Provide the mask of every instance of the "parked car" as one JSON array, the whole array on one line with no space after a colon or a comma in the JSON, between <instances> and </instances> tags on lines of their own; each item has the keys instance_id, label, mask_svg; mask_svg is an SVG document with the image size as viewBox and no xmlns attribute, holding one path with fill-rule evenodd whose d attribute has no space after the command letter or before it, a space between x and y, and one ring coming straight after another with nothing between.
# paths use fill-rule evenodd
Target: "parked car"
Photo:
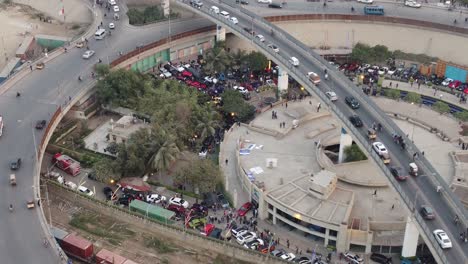
<instances>
[{"instance_id":1,"label":"parked car","mask_svg":"<svg viewBox=\"0 0 468 264\"><path fill-rule=\"evenodd\" d=\"M344 258L349 261L353 264L358 264L363 262L363 260L359 255L348 252L344 253Z\"/></svg>"},{"instance_id":2,"label":"parked car","mask_svg":"<svg viewBox=\"0 0 468 264\"><path fill-rule=\"evenodd\" d=\"M458 80L453 80L455 81L450 82L448 86L449 88L454 89L458 89L462 84L462 82Z\"/></svg>"},{"instance_id":3,"label":"parked car","mask_svg":"<svg viewBox=\"0 0 468 264\"><path fill-rule=\"evenodd\" d=\"M287 253L280 255L280 258L287 261L291 261L290 262L295 260L296 257L295 254L291 253Z\"/></svg>"},{"instance_id":4,"label":"parked car","mask_svg":"<svg viewBox=\"0 0 468 264\"><path fill-rule=\"evenodd\" d=\"M259 246L263 246L264 245L264 241L262 239L258 238L255 239L255 240L245 243L244 242L244 247L249 249L256 250L257 250Z\"/></svg>"},{"instance_id":5,"label":"parked car","mask_svg":"<svg viewBox=\"0 0 468 264\"><path fill-rule=\"evenodd\" d=\"M445 249L453 247L450 239L446 233L442 230L441 229L437 229L433 231L433 234L437 242L438 242L442 249Z\"/></svg>"},{"instance_id":6,"label":"parked car","mask_svg":"<svg viewBox=\"0 0 468 264\"><path fill-rule=\"evenodd\" d=\"M158 194L148 194L146 198L146 202L151 203L156 203L156 204L167 200L166 197Z\"/></svg>"},{"instance_id":7,"label":"parked car","mask_svg":"<svg viewBox=\"0 0 468 264\"><path fill-rule=\"evenodd\" d=\"M95 193L86 187L81 185L78 188L79 191L89 196L93 196L94 194Z\"/></svg>"},{"instance_id":8,"label":"parked car","mask_svg":"<svg viewBox=\"0 0 468 264\"><path fill-rule=\"evenodd\" d=\"M222 231L222 229L218 228L215 227L213 231L209 234L209 237L216 238L216 239L220 239Z\"/></svg>"},{"instance_id":9,"label":"parked car","mask_svg":"<svg viewBox=\"0 0 468 264\"><path fill-rule=\"evenodd\" d=\"M390 170L392 174L397 180L401 181L405 181L408 177L407 173L400 167L390 167Z\"/></svg>"},{"instance_id":10,"label":"parked car","mask_svg":"<svg viewBox=\"0 0 468 264\"><path fill-rule=\"evenodd\" d=\"M450 78L447 78L441 82L441 85L446 86L448 86L451 82L455 81L454 80Z\"/></svg>"},{"instance_id":11,"label":"parked car","mask_svg":"<svg viewBox=\"0 0 468 264\"><path fill-rule=\"evenodd\" d=\"M240 207L242 208L239 208L238 213L239 216L245 216L249 210L250 211L252 209L253 205L251 202L247 202Z\"/></svg>"},{"instance_id":12,"label":"parked car","mask_svg":"<svg viewBox=\"0 0 468 264\"><path fill-rule=\"evenodd\" d=\"M223 209L229 208L230 205L229 205L228 201L227 201L222 193L218 193L217 195L218 201L221 205Z\"/></svg>"},{"instance_id":13,"label":"parked car","mask_svg":"<svg viewBox=\"0 0 468 264\"><path fill-rule=\"evenodd\" d=\"M38 120L36 123L36 124L35 128L40 130L44 128L46 124L46 120Z\"/></svg>"},{"instance_id":14,"label":"parked car","mask_svg":"<svg viewBox=\"0 0 468 264\"><path fill-rule=\"evenodd\" d=\"M240 235L248 232L248 228L247 226L243 226L241 227L234 228L231 230L231 234L236 238Z\"/></svg>"},{"instance_id":15,"label":"parked car","mask_svg":"<svg viewBox=\"0 0 468 264\"><path fill-rule=\"evenodd\" d=\"M371 4L373 3L373 0L357 0L358 3Z\"/></svg>"},{"instance_id":16,"label":"parked car","mask_svg":"<svg viewBox=\"0 0 468 264\"><path fill-rule=\"evenodd\" d=\"M246 0L236 0L236 3L239 3L244 5L248 5L250 3Z\"/></svg>"},{"instance_id":17,"label":"parked car","mask_svg":"<svg viewBox=\"0 0 468 264\"><path fill-rule=\"evenodd\" d=\"M166 209L172 211L176 213L176 215L182 216L185 215L186 210L185 209L183 206L178 205L174 204L170 204Z\"/></svg>"},{"instance_id":18,"label":"parked car","mask_svg":"<svg viewBox=\"0 0 468 264\"><path fill-rule=\"evenodd\" d=\"M194 229L196 228L200 226L201 226L205 225L207 221L206 222L206 218L193 218L189 221L188 226L189 227Z\"/></svg>"},{"instance_id":19,"label":"parked car","mask_svg":"<svg viewBox=\"0 0 468 264\"><path fill-rule=\"evenodd\" d=\"M378 263L383 264L391 264L392 262L391 257L387 257L384 255L376 253L372 253L370 257L370 259Z\"/></svg>"},{"instance_id":20,"label":"parked car","mask_svg":"<svg viewBox=\"0 0 468 264\"><path fill-rule=\"evenodd\" d=\"M347 105L348 105L353 109L358 109L360 107L360 103L353 97L351 96L347 96L346 98L345 96L345 101Z\"/></svg>"},{"instance_id":21,"label":"parked car","mask_svg":"<svg viewBox=\"0 0 468 264\"><path fill-rule=\"evenodd\" d=\"M112 188L111 188L107 186L103 188L103 192L107 200L111 200L112 198L113 192Z\"/></svg>"},{"instance_id":22,"label":"parked car","mask_svg":"<svg viewBox=\"0 0 468 264\"><path fill-rule=\"evenodd\" d=\"M73 190L76 190L78 186L74 183L70 181L66 181L64 185Z\"/></svg>"},{"instance_id":23,"label":"parked car","mask_svg":"<svg viewBox=\"0 0 468 264\"><path fill-rule=\"evenodd\" d=\"M405 6L416 8L420 8L422 6L421 4L416 2L417 1L410 0L406 0L405 2Z\"/></svg>"},{"instance_id":24,"label":"parked car","mask_svg":"<svg viewBox=\"0 0 468 264\"><path fill-rule=\"evenodd\" d=\"M420 211L421 214L423 218L427 220L431 220L435 218L435 214L433 209L430 206L426 205L422 205Z\"/></svg>"},{"instance_id":25,"label":"parked car","mask_svg":"<svg viewBox=\"0 0 468 264\"><path fill-rule=\"evenodd\" d=\"M186 201L178 197L172 197L171 199L170 197L169 203L172 204L184 207L186 210L189 206L189 203Z\"/></svg>"},{"instance_id":26,"label":"parked car","mask_svg":"<svg viewBox=\"0 0 468 264\"><path fill-rule=\"evenodd\" d=\"M353 115L349 117L350 122L356 127L361 127L363 126L363 122L362 121L358 115Z\"/></svg>"},{"instance_id":27,"label":"parked car","mask_svg":"<svg viewBox=\"0 0 468 264\"><path fill-rule=\"evenodd\" d=\"M116 5L114 5L113 8L114 12L119 12L120 10L118 6Z\"/></svg>"},{"instance_id":28,"label":"parked car","mask_svg":"<svg viewBox=\"0 0 468 264\"><path fill-rule=\"evenodd\" d=\"M241 234L240 234L236 237L237 243L241 244L242 246L245 243L255 240L257 237L256 233L252 232L246 232Z\"/></svg>"}]
</instances>

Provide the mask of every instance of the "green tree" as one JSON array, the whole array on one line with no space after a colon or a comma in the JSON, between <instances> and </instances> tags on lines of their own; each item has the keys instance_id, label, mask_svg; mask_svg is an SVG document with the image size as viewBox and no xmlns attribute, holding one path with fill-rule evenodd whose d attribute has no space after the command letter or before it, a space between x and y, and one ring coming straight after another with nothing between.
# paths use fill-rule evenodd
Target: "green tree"
<instances>
[{"instance_id":1,"label":"green tree","mask_svg":"<svg viewBox=\"0 0 468 264\"><path fill-rule=\"evenodd\" d=\"M386 96L392 99L396 100L400 98L401 94L400 90L394 89L386 89L385 92L385 96Z\"/></svg>"},{"instance_id":2,"label":"green tree","mask_svg":"<svg viewBox=\"0 0 468 264\"><path fill-rule=\"evenodd\" d=\"M205 57L206 63L204 69L205 73L212 75L213 74L221 72L225 72L225 71L230 64L230 59L229 55L226 51L225 49L215 47L215 48L212 49L207 51Z\"/></svg>"},{"instance_id":3,"label":"green tree","mask_svg":"<svg viewBox=\"0 0 468 264\"><path fill-rule=\"evenodd\" d=\"M406 101L412 103L416 104L420 104L422 102L421 95L417 93L413 92L408 92L405 98Z\"/></svg>"},{"instance_id":4,"label":"green tree","mask_svg":"<svg viewBox=\"0 0 468 264\"><path fill-rule=\"evenodd\" d=\"M210 111L212 112L208 112L202 117L204 118L199 119L196 128L200 136L201 141L202 140L209 136L214 136L215 134L215 129L219 127L218 114L214 111Z\"/></svg>"},{"instance_id":5,"label":"green tree","mask_svg":"<svg viewBox=\"0 0 468 264\"><path fill-rule=\"evenodd\" d=\"M172 162L176 160L178 155L180 151L176 144L172 141L174 140L168 138L153 156L150 161L151 167L152 168L156 170L161 174L162 171L166 171L168 169Z\"/></svg>"},{"instance_id":6,"label":"green tree","mask_svg":"<svg viewBox=\"0 0 468 264\"><path fill-rule=\"evenodd\" d=\"M223 104L222 109L226 116L232 114L237 117L239 122L246 122L250 120L254 117L255 111L255 107L246 103L241 94L234 90L225 90L222 95L223 100Z\"/></svg>"},{"instance_id":7,"label":"green tree","mask_svg":"<svg viewBox=\"0 0 468 264\"><path fill-rule=\"evenodd\" d=\"M265 69L268 65L268 60L266 56L263 53L255 51L251 51L246 57L245 55L245 60L251 71L261 71Z\"/></svg>"},{"instance_id":8,"label":"green tree","mask_svg":"<svg viewBox=\"0 0 468 264\"><path fill-rule=\"evenodd\" d=\"M98 77L103 77L110 73L110 66L105 64L100 63L95 66L95 70Z\"/></svg>"},{"instance_id":9,"label":"green tree","mask_svg":"<svg viewBox=\"0 0 468 264\"><path fill-rule=\"evenodd\" d=\"M184 166L178 169L175 174L175 181L181 184L183 184L187 187L191 187L194 191L198 190L198 193L204 193L211 192L215 191L216 187L221 181L221 174L218 166L215 165L211 160L207 159L197 159L190 162Z\"/></svg>"},{"instance_id":10,"label":"green tree","mask_svg":"<svg viewBox=\"0 0 468 264\"><path fill-rule=\"evenodd\" d=\"M234 53L230 54L231 66L231 68L235 70L239 70L245 62L244 60L246 56L246 52L243 50L239 49Z\"/></svg>"},{"instance_id":11,"label":"green tree","mask_svg":"<svg viewBox=\"0 0 468 264\"><path fill-rule=\"evenodd\" d=\"M361 150L358 145L354 144L353 144L350 146L345 147L344 151L345 157L345 162L349 162L365 160L367 159L367 157Z\"/></svg>"},{"instance_id":12,"label":"green tree","mask_svg":"<svg viewBox=\"0 0 468 264\"><path fill-rule=\"evenodd\" d=\"M121 178L115 178L117 177L113 175L115 171L114 168L114 161L106 158L104 158L100 159L95 163L94 163L92 167L95 173L97 180L106 183L110 182L112 180L118 180Z\"/></svg>"},{"instance_id":13,"label":"green tree","mask_svg":"<svg viewBox=\"0 0 468 264\"><path fill-rule=\"evenodd\" d=\"M432 105L432 109L440 113L441 114L449 113L450 112L450 108L449 108L448 104L442 101L438 101Z\"/></svg>"},{"instance_id":14,"label":"green tree","mask_svg":"<svg viewBox=\"0 0 468 264\"><path fill-rule=\"evenodd\" d=\"M455 117L460 120L464 122L467 122L468 120L468 111L464 110L465 111L458 112L454 114Z\"/></svg>"},{"instance_id":15,"label":"green tree","mask_svg":"<svg viewBox=\"0 0 468 264\"><path fill-rule=\"evenodd\" d=\"M370 46L362 43L357 43L353 48L352 52L350 56L352 61L356 61L360 63L367 62L368 62L371 60L370 53L371 55L371 50Z\"/></svg>"}]
</instances>

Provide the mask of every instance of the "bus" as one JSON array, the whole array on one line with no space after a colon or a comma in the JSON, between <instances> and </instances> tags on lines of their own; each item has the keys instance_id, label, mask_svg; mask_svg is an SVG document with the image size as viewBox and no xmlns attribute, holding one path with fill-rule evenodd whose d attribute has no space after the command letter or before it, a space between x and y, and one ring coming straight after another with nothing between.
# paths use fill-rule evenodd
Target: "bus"
<instances>
[{"instance_id":1,"label":"bus","mask_svg":"<svg viewBox=\"0 0 468 264\"><path fill-rule=\"evenodd\" d=\"M384 15L384 8L381 6L365 6L364 9L364 13L367 15Z\"/></svg>"},{"instance_id":2,"label":"bus","mask_svg":"<svg viewBox=\"0 0 468 264\"><path fill-rule=\"evenodd\" d=\"M0 136L2 136L3 132L3 125L4 127L3 122L3 118L4 117L0 116Z\"/></svg>"},{"instance_id":3,"label":"bus","mask_svg":"<svg viewBox=\"0 0 468 264\"><path fill-rule=\"evenodd\" d=\"M102 39L104 38L106 34L106 30L101 28L102 29L97 30L95 34L95 39L98 40Z\"/></svg>"}]
</instances>

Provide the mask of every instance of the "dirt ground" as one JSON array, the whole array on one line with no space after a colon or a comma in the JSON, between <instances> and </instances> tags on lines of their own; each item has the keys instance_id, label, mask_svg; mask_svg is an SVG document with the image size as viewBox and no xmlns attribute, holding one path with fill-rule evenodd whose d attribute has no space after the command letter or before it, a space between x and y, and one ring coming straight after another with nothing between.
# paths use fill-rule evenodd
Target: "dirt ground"
<instances>
[{"instance_id":1,"label":"dirt ground","mask_svg":"<svg viewBox=\"0 0 468 264\"><path fill-rule=\"evenodd\" d=\"M102 248L105 248L127 258L142 264L152 263L188 264L207 263L232 264L236 263L243 264L248 264L248 263L225 256L197 248L197 245L189 242L182 244L178 241L160 232L137 227L99 213L90 207L88 208L79 207L73 202L73 197L64 197L55 193L53 188L49 188L50 212L52 216L53 226L60 228L69 232L75 232L79 235L93 242L95 246L95 253ZM49 214L47 204L43 201L44 211L47 216Z\"/></svg>"},{"instance_id":2,"label":"dirt ground","mask_svg":"<svg viewBox=\"0 0 468 264\"><path fill-rule=\"evenodd\" d=\"M63 0L65 11L66 19L64 24L64 17L58 14L62 7L59 7L60 0L43 0L39 1L29 0L15 0L20 3L8 5L0 3L0 26L1 47L0 54L0 72L7 63L9 59L14 57L17 49L27 35L43 34L70 37L84 31L91 20L90 12L81 4L79 0ZM50 23L39 20L39 16L47 17L51 19ZM71 6L69 10L67 6Z\"/></svg>"}]
</instances>

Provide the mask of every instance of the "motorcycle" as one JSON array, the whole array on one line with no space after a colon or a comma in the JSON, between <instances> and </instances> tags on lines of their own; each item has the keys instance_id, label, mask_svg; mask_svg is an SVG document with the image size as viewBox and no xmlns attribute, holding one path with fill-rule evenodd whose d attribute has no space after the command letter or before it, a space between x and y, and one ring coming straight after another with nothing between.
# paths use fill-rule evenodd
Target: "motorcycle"
<instances>
[{"instance_id":1,"label":"motorcycle","mask_svg":"<svg viewBox=\"0 0 468 264\"><path fill-rule=\"evenodd\" d=\"M20 97L21 93L20 95L20 92L17 92L16 97Z\"/></svg>"},{"instance_id":2,"label":"motorcycle","mask_svg":"<svg viewBox=\"0 0 468 264\"><path fill-rule=\"evenodd\" d=\"M13 205L11 203L9 207L10 212L13 212Z\"/></svg>"}]
</instances>

